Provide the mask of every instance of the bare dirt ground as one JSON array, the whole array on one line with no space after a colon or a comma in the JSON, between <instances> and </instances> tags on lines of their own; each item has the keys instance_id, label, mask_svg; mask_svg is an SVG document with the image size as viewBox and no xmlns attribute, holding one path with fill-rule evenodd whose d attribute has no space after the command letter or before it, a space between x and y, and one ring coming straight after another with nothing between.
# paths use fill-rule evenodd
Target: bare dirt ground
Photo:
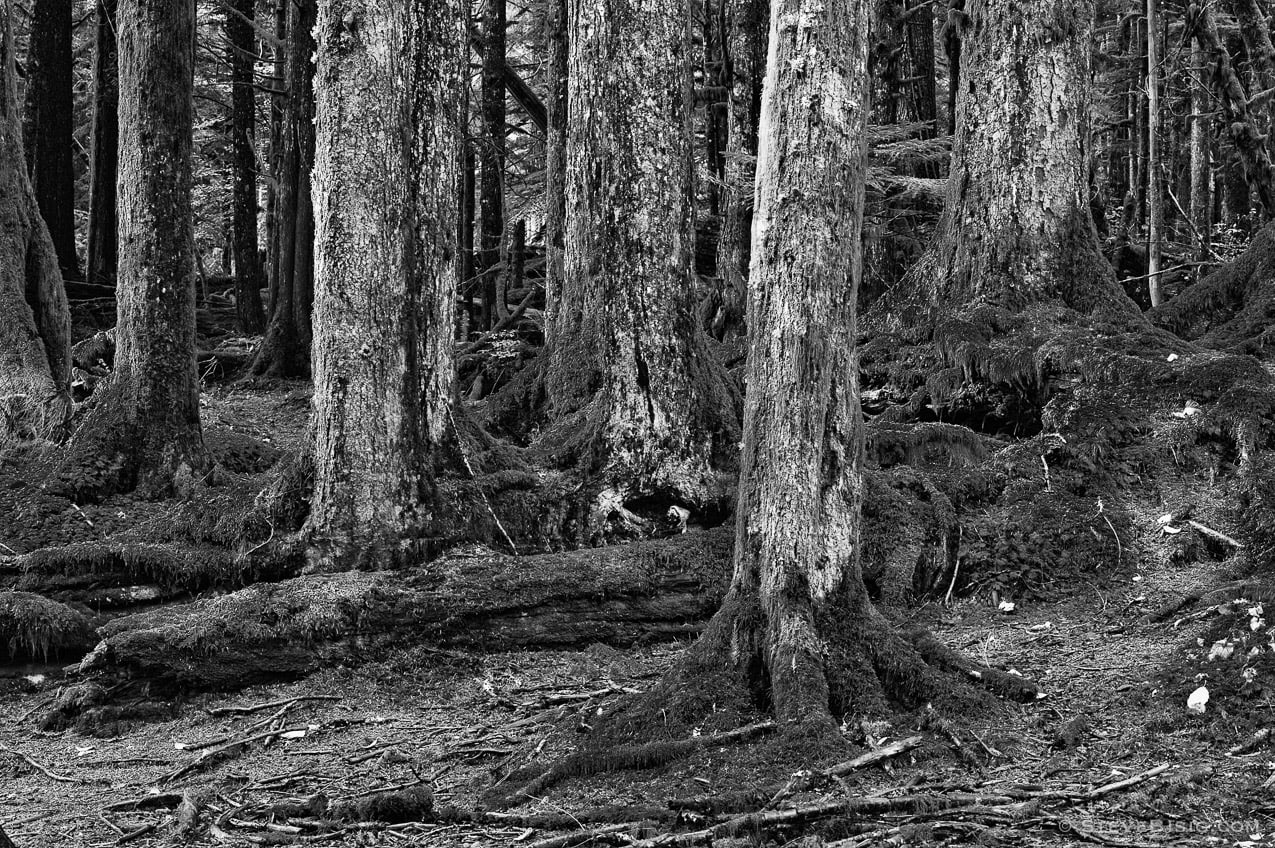
<instances>
[{"instance_id":1,"label":"bare dirt ground","mask_svg":"<svg viewBox=\"0 0 1275 848\"><path fill-rule=\"evenodd\" d=\"M1196 586L1225 582L1225 563L1176 564L1164 555L1117 563L1097 563L1081 581L1051 586L1006 614L984 594L914 611L942 640L991 666L1015 670L1039 681L1047 697L1029 706L1005 703L978 715L934 717L921 709L901 711L891 723L848 726L845 750L814 753L774 733L742 744L709 745L661 766L566 778L512 810L481 812L484 793L530 763L549 763L582 747L599 712L632 693L649 689L685 646L655 645L623 651L597 644L583 651L469 655L412 648L356 669L332 668L306 680L223 695L191 695L168 720L133 723L114 739L37 731L33 719L65 683L59 663L0 667L0 822L18 847L292 844L442 846L632 844L799 845L1275 845L1275 760L1264 743L1233 753L1270 723L1270 692L1261 686L1213 702L1202 716L1186 709L1186 693L1226 673L1203 658L1225 609L1207 608L1158 624L1141 623L1141 616ZM204 416L209 442L235 454L294 444L305 429L305 392L297 385L269 389L218 389L205 396ZM100 538L157 514L157 506L120 498L82 509L39 499L17 485L7 486L5 544L24 551L55 542ZM750 821L696 840L659 843L660 834L694 832L731 819L732 812L690 812L669 800L756 790L919 733L923 741L913 749L791 796L776 807L796 810L789 821ZM331 817L327 803L349 805L388 791L432 806L432 812L379 810L383 822ZM1160 532L1148 513L1146 533Z\"/></svg>"}]
</instances>

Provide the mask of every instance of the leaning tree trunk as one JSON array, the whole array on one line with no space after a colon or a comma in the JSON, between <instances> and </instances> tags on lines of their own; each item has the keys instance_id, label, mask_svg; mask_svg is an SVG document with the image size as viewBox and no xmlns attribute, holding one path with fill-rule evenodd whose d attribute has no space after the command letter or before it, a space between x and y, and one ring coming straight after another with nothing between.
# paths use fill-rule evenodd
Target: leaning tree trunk
<instances>
[{"instance_id":1,"label":"leaning tree trunk","mask_svg":"<svg viewBox=\"0 0 1275 848\"><path fill-rule=\"evenodd\" d=\"M73 151L74 113L72 36L73 0L34 0L31 9L31 28L25 68L27 81L24 135L28 165L40 212L49 228L63 276L79 279L79 261L76 247Z\"/></svg>"},{"instance_id":2,"label":"leaning tree trunk","mask_svg":"<svg viewBox=\"0 0 1275 848\"><path fill-rule=\"evenodd\" d=\"M727 139L721 232L718 241L717 272L721 280L721 335L743 332L744 326L754 184L754 162L757 151L757 124L761 95L761 82L765 71L768 0L723 0L726 15L723 59L728 85Z\"/></svg>"},{"instance_id":3,"label":"leaning tree trunk","mask_svg":"<svg viewBox=\"0 0 1275 848\"><path fill-rule=\"evenodd\" d=\"M254 374L280 378L297 378L310 376L312 306L314 291L314 238L315 224L311 190L311 171L315 154L314 111L314 73L316 0L298 0L287 3L288 17L287 101L283 118L282 137L283 150L277 184L274 269L277 277L271 284L275 292L266 334L250 368Z\"/></svg>"},{"instance_id":4,"label":"leaning tree trunk","mask_svg":"<svg viewBox=\"0 0 1275 848\"><path fill-rule=\"evenodd\" d=\"M713 499L713 459L733 452L733 409L695 318L691 69L688 0L571 0L569 36L570 62L566 232L562 297L551 334L554 341L544 378L551 411L572 446L566 451L587 474L583 536L593 535L610 516L630 517L623 504L636 497L672 498L695 506Z\"/></svg>"},{"instance_id":5,"label":"leaning tree trunk","mask_svg":"<svg viewBox=\"0 0 1275 848\"><path fill-rule=\"evenodd\" d=\"M74 437L60 486L74 495L88 498L137 489L144 495L157 497L185 490L211 466L204 445L199 414L199 381L196 369L195 268L192 215L192 141L195 4L165 0L121 0L118 17L120 106L119 213L120 247L115 370Z\"/></svg>"},{"instance_id":6,"label":"leaning tree trunk","mask_svg":"<svg viewBox=\"0 0 1275 848\"><path fill-rule=\"evenodd\" d=\"M96 42L93 69L92 159L87 257L87 279L90 283L115 286L118 261L117 198L118 126L118 61L116 36L117 0L97 0Z\"/></svg>"},{"instance_id":7,"label":"leaning tree trunk","mask_svg":"<svg viewBox=\"0 0 1275 848\"><path fill-rule=\"evenodd\" d=\"M12 30L12 0L0 2L0 440L9 435L44 436L63 422L69 412L70 354L70 326L67 303L55 249L40 213L25 165Z\"/></svg>"},{"instance_id":8,"label":"leaning tree trunk","mask_svg":"<svg viewBox=\"0 0 1275 848\"><path fill-rule=\"evenodd\" d=\"M420 557L431 527L433 463L448 428L453 390L453 320L457 164L462 125L459 107L467 46L463 12L455 0L327 0L320 4L316 84L317 148L314 176L317 231L314 365L315 479L309 528L315 565L322 570L338 570L354 564L394 565Z\"/></svg>"},{"instance_id":9,"label":"leaning tree trunk","mask_svg":"<svg viewBox=\"0 0 1275 848\"><path fill-rule=\"evenodd\" d=\"M1071 3L1060 0L991 0L972 6L960 66L961 81L947 201L936 242L909 275L903 287L908 294L927 304L990 302L1013 310L1038 301L1059 300L1085 312L1104 306L1126 315L1134 307L1117 287L1112 270L1102 256L1089 207L1088 152L1089 134L1090 40L1094 10L1092 0Z\"/></svg>"},{"instance_id":10,"label":"leaning tree trunk","mask_svg":"<svg viewBox=\"0 0 1275 848\"><path fill-rule=\"evenodd\" d=\"M239 328L247 334L260 334L265 326L260 292L265 283L258 247L258 223L257 160L254 141L256 136L255 57L257 53L255 31L255 0L231 0L226 9L227 61L230 67L232 94L231 126L232 138L232 220L236 310Z\"/></svg>"}]
</instances>

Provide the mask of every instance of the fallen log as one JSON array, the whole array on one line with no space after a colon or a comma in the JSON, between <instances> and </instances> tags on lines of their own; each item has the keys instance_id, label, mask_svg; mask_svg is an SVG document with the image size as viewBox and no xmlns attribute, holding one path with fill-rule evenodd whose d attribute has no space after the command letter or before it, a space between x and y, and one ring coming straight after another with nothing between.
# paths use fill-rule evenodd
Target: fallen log
<instances>
[{"instance_id":1,"label":"fallen log","mask_svg":"<svg viewBox=\"0 0 1275 848\"><path fill-rule=\"evenodd\" d=\"M599 642L624 646L646 639L694 635L718 607L729 577L732 531L727 527L657 541L524 557L491 554L448 557L405 572L354 572L303 576L180 605L166 606L117 619L99 629L102 640L80 665L81 674L111 677L143 677L151 681L195 688L234 689L263 682L300 677L334 664L357 662L412 644L491 651L531 648L570 648Z\"/></svg>"}]
</instances>

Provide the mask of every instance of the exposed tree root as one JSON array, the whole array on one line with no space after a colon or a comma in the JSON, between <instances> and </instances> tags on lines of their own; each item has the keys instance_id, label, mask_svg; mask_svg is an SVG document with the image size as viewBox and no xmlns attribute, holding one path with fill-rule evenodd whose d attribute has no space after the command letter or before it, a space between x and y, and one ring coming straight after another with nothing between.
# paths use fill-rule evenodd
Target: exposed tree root
<instances>
[{"instance_id":1,"label":"exposed tree root","mask_svg":"<svg viewBox=\"0 0 1275 848\"><path fill-rule=\"evenodd\" d=\"M555 785L567 779L624 770L655 768L685 757L706 747L745 742L776 730L776 724L767 721L734 730L689 737L681 740L655 741L644 744L578 752L555 762L547 769L529 768L534 777L513 789L490 793L486 800L488 804L499 808L533 800Z\"/></svg>"},{"instance_id":2,"label":"exposed tree root","mask_svg":"<svg viewBox=\"0 0 1275 848\"><path fill-rule=\"evenodd\" d=\"M1156 324L1208 347L1245 352L1258 352L1275 340L1272 324L1275 320L1275 299L1269 282L1275 273L1275 225L1270 225L1256 234L1243 254L1232 262L1216 270L1204 279L1149 313L1149 318Z\"/></svg>"}]
</instances>

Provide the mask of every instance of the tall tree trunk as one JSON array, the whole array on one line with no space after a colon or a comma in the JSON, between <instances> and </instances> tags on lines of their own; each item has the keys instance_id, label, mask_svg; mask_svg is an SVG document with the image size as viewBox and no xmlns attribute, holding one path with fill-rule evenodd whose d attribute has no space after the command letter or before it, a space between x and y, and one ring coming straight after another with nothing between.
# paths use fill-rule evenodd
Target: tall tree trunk
<instances>
[{"instance_id":1,"label":"tall tree trunk","mask_svg":"<svg viewBox=\"0 0 1275 848\"><path fill-rule=\"evenodd\" d=\"M83 498L136 489L151 497L184 490L210 466L201 431L195 352L195 260L191 201L195 3L170 0L121 0L118 18L120 102L120 265L114 369L111 380L78 430L70 452L72 475L64 486Z\"/></svg>"},{"instance_id":2,"label":"tall tree trunk","mask_svg":"<svg viewBox=\"0 0 1275 848\"><path fill-rule=\"evenodd\" d=\"M776 0L772 5L769 55L761 113L753 255L749 281L749 347L743 447L735 532L733 579L725 600L701 639L656 691L652 711L671 722L702 722L688 713L711 702L731 711L731 697L753 709L767 704L777 719L840 737L836 719L880 709L888 697L911 702L936 696L952 685L928 666L925 655L899 636L869 599L861 571L864 424L859 404L855 293L861 276L860 231L863 219L869 82L867 78L868 0Z\"/></svg>"},{"instance_id":3,"label":"tall tree trunk","mask_svg":"<svg viewBox=\"0 0 1275 848\"><path fill-rule=\"evenodd\" d=\"M924 133L924 137L933 137L938 134L935 74L935 50L933 4L930 0L906 0L905 7L906 29L905 52L906 79L910 81L908 102L912 119L933 124L932 131Z\"/></svg>"},{"instance_id":4,"label":"tall tree trunk","mask_svg":"<svg viewBox=\"0 0 1275 848\"><path fill-rule=\"evenodd\" d=\"M935 244L909 274L911 285L900 287L929 304L991 302L1013 309L1033 302L1058 299L1086 312L1105 305L1125 314L1134 307L1117 288L1111 268L1101 254L1089 205L1089 48L1094 8L1091 0L1075 3L1058 0L996 0L975 6L971 25L978 37L964 39L957 124L946 207Z\"/></svg>"},{"instance_id":5,"label":"tall tree trunk","mask_svg":"<svg viewBox=\"0 0 1275 848\"><path fill-rule=\"evenodd\" d=\"M280 202L284 155L284 123L288 98L287 75L289 49L287 24L288 0L274 0L274 32L276 40L271 84L269 157L270 167L267 196L266 245L269 286L266 314L267 320L272 316L278 299L280 272L280 230L282 226Z\"/></svg>"},{"instance_id":6,"label":"tall tree trunk","mask_svg":"<svg viewBox=\"0 0 1275 848\"><path fill-rule=\"evenodd\" d=\"M570 107L564 284L545 381L551 413L588 446L570 451L588 473L588 511L582 522L586 537L598 531L610 516L628 517L622 504L636 497L674 498L697 506L715 498L713 459L732 452L733 409L695 318L693 188L691 114L692 104L688 0L572 0L570 8Z\"/></svg>"},{"instance_id":7,"label":"tall tree trunk","mask_svg":"<svg viewBox=\"0 0 1275 848\"><path fill-rule=\"evenodd\" d=\"M1194 235L1197 242L1197 259L1203 261L1209 256L1213 221L1212 172L1210 126L1210 116L1213 106L1207 82L1207 57L1198 37L1192 40L1191 69L1191 84L1190 161L1189 160L1190 187L1189 214Z\"/></svg>"},{"instance_id":8,"label":"tall tree trunk","mask_svg":"<svg viewBox=\"0 0 1275 848\"><path fill-rule=\"evenodd\" d=\"M73 152L74 110L72 36L73 0L33 0L28 54L25 66L27 80L24 131L27 161L40 212L48 226L63 274L67 278L78 279L81 275L76 245Z\"/></svg>"},{"instance_id":9,"label":"tall tree trunk","mask_svg":"<svg viewBox=\"0 0 1275 848\"><path fill-rule=\"evenodd\" d=\"M314 368L315 482L309 526L316 566L328 571L368 562L383 566L417 559L427 542L433 508L433 462L448 429L453 387L456 182L462 123L460 105L467 49L464 12L457 0L323 0L318 21L317 142L314 176L317 230Z\"/></svg>"},{"instance_id":10,"label":"tall tree trunk","mask_svg":"<svg viewBox=\"0 0 1275 848\"><path fill-rule=\"evenodd\" d=\"M70 410L70 325L66 298L56 254L47 227L41 218L24 159L13 34L14 0L0 0L0 440L9 435L47 436L64 422Z\"/></svg>"},{"instance_id":11,"label":"tall tree trunk","mask_svg":"<svg viewBox=\"0 0 1275 848\"><path fill-rule=\"evenodd\" d=\"M947 20L942 30L945 53L948 60L948 133L954 135L956 130L958 107L958 99L962 57L962 30L965 15L964 10L966 0L948 0Z\"/></svg>"},{"instance_id":12,"label":"tall tree trunk","mask_svg":"<svg viewBox=\"0 0 1275 848\"><path fill-rule=\"evenodd\" d=\"M1158 306L1162 301L1160 278L1163 244L1162 228L1164 215L1162 185L1162 168L1159 151L1160 118L1159 95L1161 80L1158 0L1146 0L1147 32L1147 133L1148 140L1147 173L1148 238L1147 243L1148 267L1148 289L1151 307Z\"/></svg>"},{"instance_id":13,"label":"tall tree trunk","mask_svg":"<svg viewBox=\"0 0 1275 848\"><path fill-rule=\"evenodd\" d=\"M724 612L738 604L731 626L731 656L746 674L766 669L773 711L782 720L828 717L835 696L838 711L852 693L838 677L846 673L820 647L838 643L837 630L869 626L873 616L859 568L862 432L855 353L856 293L861 271L859 232L863 216L867 90L861 69L866 61L868 19L865 0L826 5L812 0L775 0L770 31L771 50L761 114L755 235L750 273L748 383L736 531L734 578Z\"/></svg>"},{"instance_id":14,"label":"tall tree trunk","mask_svg":"<svg viewBox=\"0 0 1275 848\"><path fill-rule=\"evenodd\" d=\"M232 216L233 262L235 277L236 309L239 328L246 333L255 335L264 331L265 323L260 293L265 284L258 245L258 189L257 184L255 58L257 47L254 25L256 0L228 0L226 11L227 59L231 73L232 98L231 121L232 143Z\"/></svg>"},{"instance_id":15,"label":"tall tree trunk","mask_svg":"<svg viewBox=\"0 0 1275 848\"><path fill-rule=\"evenodd\" d=\"M97 13L93 75L92 161L87 247L87 279L90 283L115 286L118 261L117 196L118 152L118 61L116 37L117 0L97 0Z\"/></svg>"},{"instance_id":16,"label":"tall tree trunk","mask_svg":"<svg viewBox=\"0 0 1275 848\"><path fill-rule=\"evenodd\" d=\"M557 325L564 275L563 255L566 225L566 181L568 110L568 0L549 0L546 22L547 57L546 70L547 86L546 177L545 247L546 251L545 280L546 303L545 324L549 343L553 342L552 334Z\"/></svg>"},{"instance_id":17,"label":"tall tree trunk","mask_svg":"<svg viewBox=\"0 0 1275 848\"><path fill-rule=\"evenodd\" d=\"M723 62L726 69L728 92L726 169L723 187L724 206L718 247L717 272L722 281L720 335L743 332L750 247L758 116L765 68L769 9L768 0L723 0L726 13L726 33Z\"/></svg>"},{"instance_id":18,"label":"tall tree trunk","mask_svg":"<svg viewBox=\"0 0 1275 848\"><path fill-rule=\"evenodd\" d=\"M281 170L277 185L278 190L276 228L277 280L274 284L275 298L265 336L252 365L254 374L283 378L305 377L310 375L311 315L314 287L314 241L315 223L311 192L311 173L315 152L314 119L314 72L316 0L287 0L288 18L287 104L283 120Z\"/></svg>"},{"instance_id":19,"label":"tall tree trunk","mask_svg":"<svg viewBox=\"0 0 1275 848\"><path fill-rule=\"evenodd\" d=\"M506 89L504 79L506 56L506 0L484 0L482 70L482 94L481 111L483 131L480 146L481 179L479 204L482 287L481 329L490 329L496 321L496 292L504 232L504 176L506 153Z\"/></svg>"}]
</instances>

